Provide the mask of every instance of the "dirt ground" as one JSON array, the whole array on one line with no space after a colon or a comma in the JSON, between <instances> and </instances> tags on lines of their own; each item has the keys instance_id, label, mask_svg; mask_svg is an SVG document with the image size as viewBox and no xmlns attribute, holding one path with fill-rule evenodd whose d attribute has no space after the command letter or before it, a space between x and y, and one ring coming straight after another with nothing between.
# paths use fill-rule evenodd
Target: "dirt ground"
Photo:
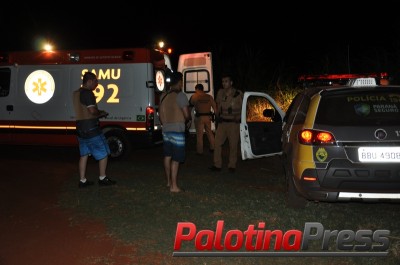
<instances>
[{"instance_id":1,"label":"dirt ground","mask_svg":"<svg viewBox=\"0 0 400 265\"><path fill-rule=\"evenodd\" d=\"M95 220L83 220L77 224L72 224L69 212L63 209L57 204L58 194L64 181L72 177L68 174L76 169L78 156L75 149L58 149L11 147L2 147L0 158L1 173L0 200L0 209L1 213L0 224L2 228L0 239L0 265L20 265L25 264L36 265L125 264L140 264L141 262L133 260L135 250L132 246L126 245L107 235L106 229L102 222Z\"/></svg>"},{"instance_id":2,"label":"dirt ground","mask_svg":"<svg viewBox=\"0 0 400 265\"><path fill-rule=\"evenodd\" d=\"M61 194L65 193L66 183L72 183L76 178L76 189L78 189L78 148L52 147L1 146L0 159L1 174L0 197L0 225L2 229L0 236L0 265L92 265L175 264L191 264L183 259L172 259L164 254L152 252L138 255L140 251L137 247L121 241L107 230L104 220L88 218L84 220L78 219L76 213L60 205ZM145 152L138 150L132 153L132 157L128 157L126 161L134 161L135 157L139 155L145 160L152 161L156 153L161 165L162 153L162 146L150 148ZM190 147L191 162L201 168L211 165L211 155L206 155L201 161L195 154L194 135L188 143ZM93 160L89 160L87 172L97 173L97 163ZM251 174L256 161L242 171ZM111 168L122 163L110 162ZM120 172L125 172L129 175L133 172L121 170ZM123 177L118 174L119 180Z\"/></svg>"}]
</instances>

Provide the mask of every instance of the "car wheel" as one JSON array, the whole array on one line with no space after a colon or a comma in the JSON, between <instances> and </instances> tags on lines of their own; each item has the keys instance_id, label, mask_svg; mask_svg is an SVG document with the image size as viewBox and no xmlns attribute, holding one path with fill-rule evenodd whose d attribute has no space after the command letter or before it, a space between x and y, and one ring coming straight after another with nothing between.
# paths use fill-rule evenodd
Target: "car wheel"
<instances>
[{"instance_id":1,"label":"car wheel","mask_svg":"<svg viewBox=\"0 0 400 265\"><path fill-rule=\"evenodd\" d=\"M305 208L307 201L305 198L298 194L298 193L295 187L293 178L292 177L288 177L287 180L287 203L290 208Z\"/></svg>"},{"instance_id":2,"label":"car wheel","mask_svg":"<svg viewBox=\"0 0 400 265\"><path fill-rule=\"evenodd\" d=\"M105 133L105 136L109 145L110 150L111 152L110 157L113 159L118 159L122 158L126 156L130 153L131 147L131 145L128 138L125 133L121 130L110 130Z\"/></svg>"}]
</instances>

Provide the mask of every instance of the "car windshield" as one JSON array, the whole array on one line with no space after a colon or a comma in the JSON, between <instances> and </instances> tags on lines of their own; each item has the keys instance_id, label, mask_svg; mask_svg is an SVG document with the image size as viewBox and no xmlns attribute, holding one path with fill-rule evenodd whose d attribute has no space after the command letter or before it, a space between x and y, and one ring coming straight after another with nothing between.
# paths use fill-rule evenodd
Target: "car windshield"
<instances>
[{"instance_id":1,"label":"car windshield","mask_svg":"<svg viewBox=\"0 0 400 265\"><path fill-rule=\"evenodd\" d=\"M318 109L315 122L317 124L350 126L393 125L400 125L400 92L398 89L394 90L387 89L377 90L373 90L351 91L351 93L334 93L322 96Z\"/></svg>"}]
</instances>

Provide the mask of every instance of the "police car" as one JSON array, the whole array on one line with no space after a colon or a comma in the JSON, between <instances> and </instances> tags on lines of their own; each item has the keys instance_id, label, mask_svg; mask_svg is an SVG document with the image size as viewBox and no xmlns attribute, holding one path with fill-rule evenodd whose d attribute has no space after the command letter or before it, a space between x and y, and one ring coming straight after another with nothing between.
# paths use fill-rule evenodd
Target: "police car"
<instances>
[{"instance_id":1,"label":"police car","mask_svg":"<svg viewBox=\"0 0 400 265\"><path fill-rule=\"evenodd\" d=\"M400 201L400 86L384 85L377 85L375 78L357 78L344 85L307 88L296 95L286 113L281 110L276 102L269 96L263 93L245 92L242 111L242 122L240 126L242 159L251 159L281 154L287 182L287 197L289 206L303 207L307 201L325 201L329 202L342 201ZM260 119L249 118L250 109L261 104L266 107Z\"/></svg>"}]
</instances>

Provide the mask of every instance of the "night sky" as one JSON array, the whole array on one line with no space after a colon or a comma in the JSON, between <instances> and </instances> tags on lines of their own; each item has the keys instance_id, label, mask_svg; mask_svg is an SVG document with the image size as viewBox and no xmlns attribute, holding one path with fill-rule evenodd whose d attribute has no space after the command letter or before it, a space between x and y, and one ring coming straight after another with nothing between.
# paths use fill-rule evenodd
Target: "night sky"
<instances>
[{"instance_id":1,"label":"night sky","mask_svg":"<svg viewBox=\"0 0 400 265\"><path fill-rule=\"evenodd\" d=\"M149 46L161 39L173 48L175 56L181 53L208 51L222 54L220 58L228 58L237 64L244 59L250 50L260 64L270 65L266 69L271 72L275 69L286 69L295 73L319 73L353 71L363 72L390 71L396 74L398 62L400 64L400 20L395 7L381 1L373 6L362 6L350 7L337 1L331 2L324 1L317 5L296 4L283 2L276 4L244 1L247 6L230 4L218 10L215 6L217 2L189 2L175 6L168 5L167 2L155 3L151 1L147 3L113 1L109 3L94 5L76 5L76 3L57 3L57 6L37 5L33 2L3 9L0 18L0 28L1 32L0 51L29 50L37 49L39 41L44 39L52 42L56 49L88 49L138 47Z\"/></svg>"}]
</instances>

